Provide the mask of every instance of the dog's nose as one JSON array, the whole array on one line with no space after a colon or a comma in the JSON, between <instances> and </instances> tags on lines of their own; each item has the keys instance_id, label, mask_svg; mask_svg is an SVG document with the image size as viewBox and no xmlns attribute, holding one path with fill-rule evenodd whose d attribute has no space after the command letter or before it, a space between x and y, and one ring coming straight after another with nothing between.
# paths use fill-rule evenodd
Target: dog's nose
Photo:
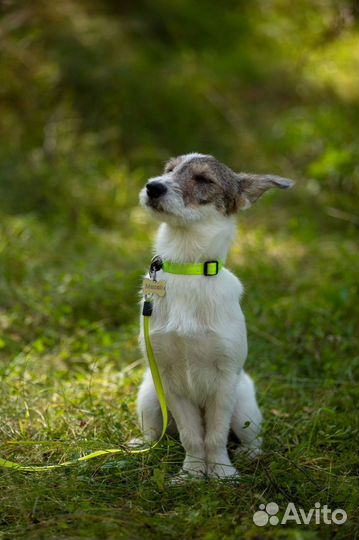
<instances>
[{"instance_id":1,"label":"dog's nose","mask_svg":"<svg viewBox=\"0 0 359 540\"><path fill-rule=\"evenodd\" d=\"M152 181L146 184L146 190L149 197L153 198L157 198L166 193L167 191L167 187L162 183L158 181Z\"/></svg>"}]
</instances>

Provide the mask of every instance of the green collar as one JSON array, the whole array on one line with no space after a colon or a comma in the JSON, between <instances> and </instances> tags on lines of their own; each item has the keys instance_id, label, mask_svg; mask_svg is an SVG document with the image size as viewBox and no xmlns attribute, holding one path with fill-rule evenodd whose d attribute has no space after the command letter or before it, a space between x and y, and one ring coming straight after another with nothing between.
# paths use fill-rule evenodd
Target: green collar
<instances>
[{"instance_id":1,"label":"green collar","mask_svg":"<svg viewBox=\"0 0 359 540\"><path fill-rule=\"evenodd\" d=\"M159 256L155 256L151 261L150 274L154 274L161 269L165 272L168 273L183 275L216 276L224 267L224 260L212 260L201 263L176 263L164 260L162 260Z\"/></svg>"}]
</instances>

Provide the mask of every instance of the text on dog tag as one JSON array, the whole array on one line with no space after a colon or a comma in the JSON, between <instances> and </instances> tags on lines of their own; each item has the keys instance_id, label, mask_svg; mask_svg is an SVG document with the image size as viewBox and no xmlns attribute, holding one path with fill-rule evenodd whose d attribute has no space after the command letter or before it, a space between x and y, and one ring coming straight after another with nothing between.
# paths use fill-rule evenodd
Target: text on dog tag
<instances>
[{"instance_id":1,"label":"text on dog tag","mask_svg":"<svg viewBox=\"0 0 359 540\"><path fill-rule=\"evenodd\" d=\"M143 283L143 292L145 295L156 294L161 297L165 296L166 292L166 282L162 280L163 281L155 281L148 278L144 278Z\"/></svg>"}]
</instances>

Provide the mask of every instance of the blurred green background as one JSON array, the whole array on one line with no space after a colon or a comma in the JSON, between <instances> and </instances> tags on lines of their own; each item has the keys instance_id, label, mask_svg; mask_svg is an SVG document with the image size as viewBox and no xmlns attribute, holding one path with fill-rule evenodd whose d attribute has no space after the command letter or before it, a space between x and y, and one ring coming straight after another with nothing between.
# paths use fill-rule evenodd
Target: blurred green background
<instances>
[{"instance_id":1,"label":"blurred green background","mask_svg":"<svg viewBox=\"0 0 359 540\"><path fill-rule=\"evenodd\" d=\"M265 418L265 455L257 465L239 464L243 480L239 486L166 487L165 478L177 470L183 454L174 442L171 460L165 452L140 463L134 458L40 478L5 473L1 538L178 538L179 526L187 538L259 538L251 517L260 502L294 500L303 506L319 500L347 509L350 519L346 527L312 527L306 538L352 538L357 495L355 477L357 425L354 374L358 364L357 317L357 155L358 70L357 3L351 0L235 0L168 0L76 0L18 2L5 0L1 4L0 35L0 373L3 382L0 395L2 455L28 462L53 462L66 455L125 442L136 430L134 401L143 366L136 346L139 285L151 255L151 242L156 226L138 206L138 193L148 177L159 172L168 157L194 151L212 154L236 170L279 174L297 180L292 192L268 194L240 217L238 235L228 263L245 284L244 309L248 323L250 350L248 369L255 377ZM7 445L8 441L66 440L70 447L50 452L42 448ZM303 528L268 530L268 538L302 538Z\"/></svg>"}]
</instances>

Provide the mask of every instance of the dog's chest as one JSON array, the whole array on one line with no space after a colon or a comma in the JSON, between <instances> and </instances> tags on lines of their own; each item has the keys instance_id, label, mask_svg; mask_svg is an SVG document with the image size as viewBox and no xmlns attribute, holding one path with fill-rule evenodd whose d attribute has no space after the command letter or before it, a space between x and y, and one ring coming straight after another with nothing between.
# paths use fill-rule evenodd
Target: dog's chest
<instances>
[{"instance_id":1,"label":"dog's chest","mask_svg":"<svg viewBox=\"0 0 359 540\"><path fill-rule=\"evenodd\" d=\"M161 373L166 387L177 393L186 395L196 401L201 401L213 393L218 385L219 378L239 372L240 366L239 358L225 350L225 344L220 335L212 332L199 334L195 336L183 336L173 332L153 335L152 340Z\"/></svg>"},{"instance_id":2,"label":"dog's chest","mask_svg":"<svg viewBox=\"0 0 359 540\"><path fill-rule=\"evenodd\" d=\"M243 364L247 353L246 332L244 318L239 303L242 287L239 281L226 269L214 279L206 278L163 274L157 278L166 280L166 295L162 298L155 297L153 314L151 322L151 341L165 385L170 387L175 391L188 394L194 399L199 401L212 392L217 385L219 377L230 376L239 371Z\"/></svg>"}]
</instances>

